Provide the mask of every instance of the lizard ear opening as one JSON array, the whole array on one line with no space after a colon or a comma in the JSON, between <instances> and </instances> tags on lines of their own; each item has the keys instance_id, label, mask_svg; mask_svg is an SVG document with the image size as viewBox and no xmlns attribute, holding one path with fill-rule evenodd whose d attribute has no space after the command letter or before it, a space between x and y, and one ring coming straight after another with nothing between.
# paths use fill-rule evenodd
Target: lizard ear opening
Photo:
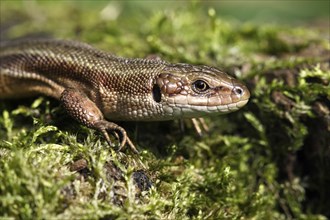
<instances>
[{"instance_id":1,"label":"lizard ear opening","mask_svg":"<svg viewBox=\"0 0 330 220\"><path fill-rule=\"evenodd\" d=\"M161 101L161 92L160 88L158 84L154 84L152 89L152 93L154 101L158 103Z\"/></svg>"}]
</instances>

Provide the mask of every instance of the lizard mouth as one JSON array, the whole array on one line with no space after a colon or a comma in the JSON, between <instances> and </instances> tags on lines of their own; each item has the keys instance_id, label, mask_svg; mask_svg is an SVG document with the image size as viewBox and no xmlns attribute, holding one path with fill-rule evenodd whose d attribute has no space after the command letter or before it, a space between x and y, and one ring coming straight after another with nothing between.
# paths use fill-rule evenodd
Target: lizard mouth
<instances>
[{"instance_id":1,"label":"lizard mouth","mask_svg":"<svg viewBox=\"0 0 330 220\"><path fill-rule=\"evenodd\" d=\"M237 107L240 108L244 106L248 103L249 99L244 99L246 100L242 100L236 103Z\"/></svg>"}]
</instances>

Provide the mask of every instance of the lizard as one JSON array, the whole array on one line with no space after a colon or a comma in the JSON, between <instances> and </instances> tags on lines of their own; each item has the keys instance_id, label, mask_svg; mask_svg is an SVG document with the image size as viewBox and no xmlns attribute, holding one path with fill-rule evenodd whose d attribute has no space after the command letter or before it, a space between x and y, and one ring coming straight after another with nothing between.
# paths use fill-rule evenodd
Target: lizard
<instances>
[{"instance_id":1,"label":"lizard","mask_svg":"<svg viewBox=\"0 0 330 220\"><path fill-rule=\"evenodd\" d=\"M111 147L110 133L118 139L120 151L127 144L134 152L138 152L134 145L128 136L125 129L113 122L122 120L129 121L154 121L171 120L181 118L196 118L208 115L216 115L235 111L246 105L250 97L250 92L243 83L217 68L204 65L196 65L181 63L175 64L159 59L125 58L116 56L110 53L99 50L85 43L67 40L49 39L35 39L4 42L0 43L0 99L22 98L39 95L44 95L58 99L63 107L69 115L87 127L100 131Z\"/></svg>"}]
</instances>

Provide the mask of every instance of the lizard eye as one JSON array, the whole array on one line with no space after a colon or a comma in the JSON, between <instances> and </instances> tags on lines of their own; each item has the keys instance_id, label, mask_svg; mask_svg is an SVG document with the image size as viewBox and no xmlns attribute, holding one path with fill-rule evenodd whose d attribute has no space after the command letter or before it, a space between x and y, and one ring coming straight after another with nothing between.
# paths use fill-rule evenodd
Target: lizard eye
<instances>
[{"instance_id":1,"label":"lizard eye","mask_svg":"<svg viewBox=\"0 0 330 220\"><path fill-rule=\"evenodd\" d=\"M197 81L193 82L192 87L193 90L198 93L207 91L210 87L209 86L205 81L201 80L195 80Z\"/></svg>"}]
</instances>

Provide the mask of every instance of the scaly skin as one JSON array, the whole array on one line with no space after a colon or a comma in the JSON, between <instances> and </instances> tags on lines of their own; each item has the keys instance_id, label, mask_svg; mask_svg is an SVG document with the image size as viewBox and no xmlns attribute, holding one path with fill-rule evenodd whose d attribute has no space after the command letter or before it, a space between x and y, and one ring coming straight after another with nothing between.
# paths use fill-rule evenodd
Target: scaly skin
<instances>
[{"instance_id":1,"label":"scaly skin","mask_svg":"<svg viewBox=\"0 0 330 220\"><path fill-rule=\"evenodd\" d=\"M116 124L104 119L117 120L154 121L182 118L193 118L208 115L225 113L237 110L246 104L250 96L248 89L241 83L218 69L206 66L198 66L186 64L173 64L160 60L120 58L108 53L97 50L86 44L69 41L53 40L34 40L3 43L0 48L0 99L29 97L41 94L59 99L69 115L88 127L101 131L110 145L110 140L108 132L114 132L116 137L121 137L121 150L126 143L136 152L135 147L127 136L125 130Z\"/></svg>"}]
</instances>

